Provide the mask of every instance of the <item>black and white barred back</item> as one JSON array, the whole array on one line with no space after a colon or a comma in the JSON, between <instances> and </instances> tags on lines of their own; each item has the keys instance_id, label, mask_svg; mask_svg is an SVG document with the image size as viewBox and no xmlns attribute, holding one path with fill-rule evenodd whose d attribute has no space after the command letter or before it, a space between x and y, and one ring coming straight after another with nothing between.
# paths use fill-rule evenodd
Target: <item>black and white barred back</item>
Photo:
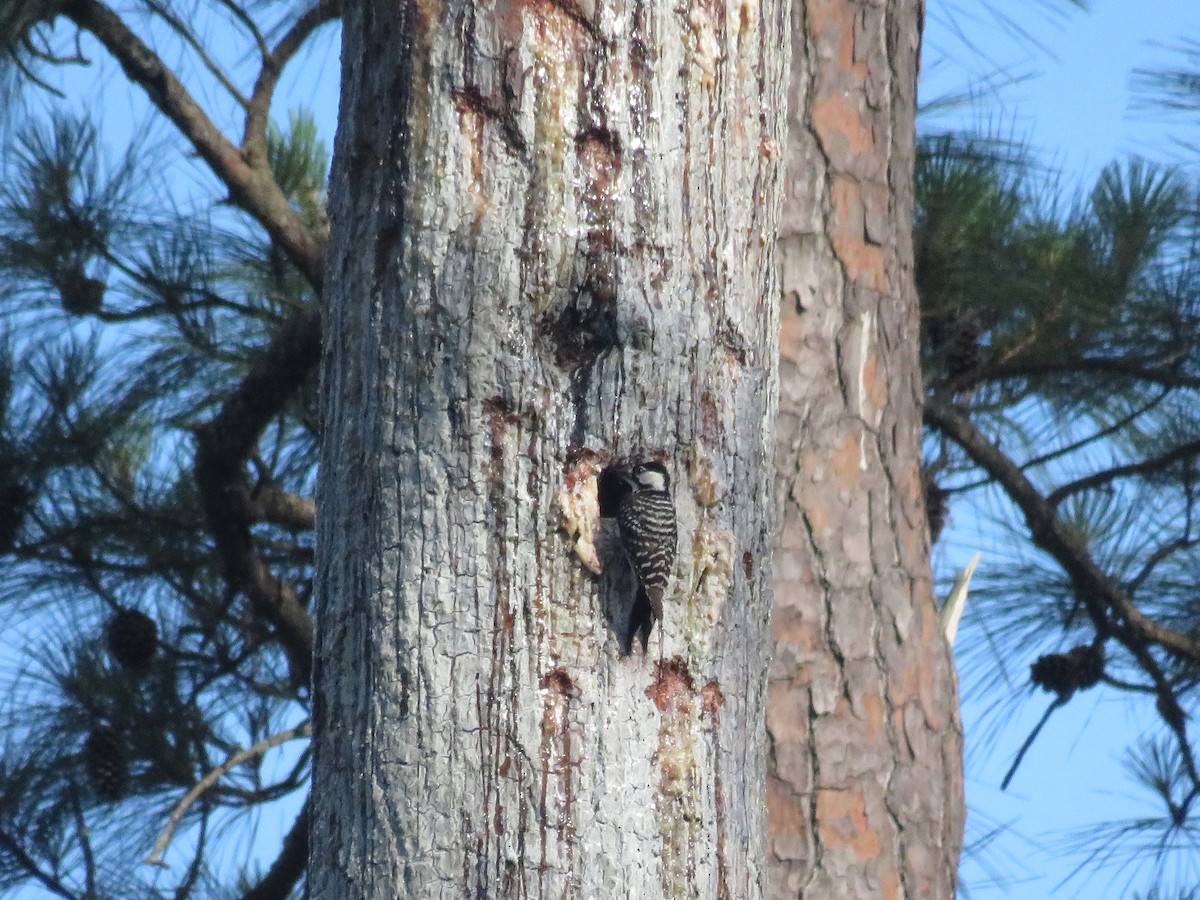
<instances>
[{"instance_id":1,"label":"black and white barred back","mask_svg":"<svg viewBox=\"0 0 1200 900\"><path fill-rule=\"evenodd\" d=\"M633 467L626 478L631 490L623 499L618 510L618 521L623 546L631 561L639 583L639 589L633 605L622 652L629 654L635 636L639 637L644 652L655 622L662 619L662 601L673 569L677 540L676 517L666 469L660 463L643 463Z\"/></svg>"}]
</instances>

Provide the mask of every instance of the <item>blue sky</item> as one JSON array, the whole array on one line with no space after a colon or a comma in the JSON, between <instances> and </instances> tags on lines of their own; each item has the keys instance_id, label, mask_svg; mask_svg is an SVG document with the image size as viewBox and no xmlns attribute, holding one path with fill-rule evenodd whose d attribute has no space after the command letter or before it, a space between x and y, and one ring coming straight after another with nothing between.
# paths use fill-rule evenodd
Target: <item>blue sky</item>
<instances>
[{"instance_id":1,"label":"blue sky","mask_svg":"<svg viewBox=\"0 0 1200 900\"><path fill-rule=\"evenodd\" d=\"M1108 161L1133 153L1160 160L1179 157L1170 137L1187 134L1178 120L1168 123L1163 114L1134 109L1135 94L1129 89L1131 71L1178 60L1168 50L1182 39L1200 40L1200 4L1191 0L1092 0L1086 12L1063 0L1030 0L989 3L985 0L929 0L921 97L922 103L978 85L979 99L970 107L930 119L939 125L973 126L1029 141L1069 182L1089 183ZM1009 84L997 72L1017 77Z\"/></svg>"},{"instance_id":2,"label":"blue sky","mask_svg":"<svg viewBox=\"0 0 1200 900\"><path fill-rule=\"evenodd\" d=\"M975 101L922 119L921 129L971 128L1029 143L1046 167L1059 173L1064 189L1088 189L1107 162L1136 154L1161 162L1190 162L1175 139L1198 139L1195 125L1138 107L1129 79L1133 70L1178 61L1168 50L1182 39L1200 40L1200 4L1191 0L1094 0L1087 11L1049 0L988 4L986 0L930 1L921 101L959 94L974 85ZM1048 694L1031 695L1024 683L1029 659L1011 667L1018 704L994 694L966 694L963 707L967 736L967 794L972 817L967 838L976 840L996 826L1007 829L962 867L963 882L973 900L1057 897L1126 897L1154 886L1151 870L1119 862L1089 877L1064 880L1084 858L1066 851L1064 841L1072 834L1112 818L1162 815L1162 805L1132 783L1120 759L1124 746L1155 727L1153 703L1133 704L1103 688L1081 694L1055 713L1028 755L1007 794L998 787L1019 745L1048 705ZM943 573L962 565L976 549L984 552L981 568L1007 563L1013 556L996 535L961 509L935 552L935 566ZM979 624L968 605L959 647L979 639Z\"/></svg>"}]
</instances>

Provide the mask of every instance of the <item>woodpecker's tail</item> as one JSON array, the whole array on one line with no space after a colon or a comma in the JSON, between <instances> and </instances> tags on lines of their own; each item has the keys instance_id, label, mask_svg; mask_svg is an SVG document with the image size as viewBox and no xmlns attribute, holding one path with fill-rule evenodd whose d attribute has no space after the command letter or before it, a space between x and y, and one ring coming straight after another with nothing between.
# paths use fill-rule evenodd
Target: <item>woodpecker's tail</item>
<instances>
[{"instance_id":1,"label":"woodpecker's tail","mask_svg":"<svg viewBox=\"0 0 1200 900\"><path fill-rule=\"evenodd\" d=\"M647 650L649 638L655 623L662 618L661 591L655 591L650 595L640 586L631 608L626 632L622 648L622 655L630 655L635 637L640 641L644 654Z\"/></svg>"}]
</instances>

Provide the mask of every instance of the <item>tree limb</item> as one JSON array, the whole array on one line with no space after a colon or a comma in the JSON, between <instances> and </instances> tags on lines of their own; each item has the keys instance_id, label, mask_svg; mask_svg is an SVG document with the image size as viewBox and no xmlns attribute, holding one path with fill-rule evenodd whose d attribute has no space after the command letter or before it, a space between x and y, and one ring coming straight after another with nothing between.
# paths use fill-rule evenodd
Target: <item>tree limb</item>
<instances>
[{"instance_id":1,"label":"tree limb","mask_svg":"<svg viewBox=\"0 0 1200 900\"><path fill-rule=\"evenodd\" d=\"M241 150L252 164L266 164L266 131L274 90L287 63L317 28L340 17L342 10L342 0L318 0L315 4L302 13L269 53L264 55L262 68L249 98Z\"/></svg>"},{"instance_id":2,"label":"tree limb","mask_svg":"<svg viewBox=\"0 0 1200 900\"><path fill-rule=\"evenodd\" d=\"M253 497L254 488L247 477L246 466L261 432L314 369L319 357L319 311L311 307L300 311L283 327L215 417L196 430L195 474L210 531L215 538L229 585L247 596L257 614L271 624L287 656L294 681L308 683L313 643L313 622L290 585L272 574L257 551L250 527L257 519Z\"/></svg>"},{"instance_id":3,"label":"tree limb","mask_svg":"<svg viewBox=\"0 0 1200 900\"><path fill-rule=\"evenodd\" d=\"M311 800L307 800L289 832L284 839L281 852L261 881L242 895L242 900L286 900L306 869L309 844L310 810Z\"/></svg>"},{"instance_id":4,"label":"tree limb","mask_svg":"<svg viewBox=\"0 0 1200 900\"><path fill-rule=\"evenodd\" d=\"M315 503L311 498L284 491L273 485L263 484L254 489L254 500L259 510L261 520L294 531L311 531L315 526L316 510Z\"/></svg>"},{"instance_id":5,"label":"tree limb","mask_svg":"<svg viewBox=\"0 0 1200 900\"><path fill-rule=\"evenodd\" d=\"M1058 520L1054 506L1042 495L1015 463L986 438L963 411L936 398L927 397L924 419L960 446L969 457L995 480L1024 514L1034 544L1049 553L1070 577L1099 634L1118 637L1132 651L1131 641L1155 644L1185 660L1200 664L1200 640L1166 627L1143 613L1124 590L1097 565L1085 547ZM1109 619L1110 611L1118 625Z\"/></svg>"},{"instance_id":6,"label":"tree limb","mask_svg":"<svg viewBox=\"0 0 1200 900\"><path fill-rule=\"evenodd\" d=\"M175 829L193 803L223 776L245 761L264 754L271 749L297 737L311 736L311 725L307 720L295 726L270 736L245 749L231 755L226 761L209 772L186 793L169 816L167 824L144 863L163 867L162 855L168 847Z\"/></svg>"},{"instance_id":7,"label":"tree limb","mask_svg":"<svg viewBox=\"0 0 1200 900\"><path fill-rule=\"evenodd\" d=\"M311 234L276 182L269 168L265 164L251 165L235 145L224 136L175 75L111 8L98 0L61 0L59 11L82 29L88 31L115 57L130 80L144 90L152 103L171 120L229 190L232 201L256 219L287 254L317 293L322 289L325 249L323 240Z\"/></svg>"}]
</instances>

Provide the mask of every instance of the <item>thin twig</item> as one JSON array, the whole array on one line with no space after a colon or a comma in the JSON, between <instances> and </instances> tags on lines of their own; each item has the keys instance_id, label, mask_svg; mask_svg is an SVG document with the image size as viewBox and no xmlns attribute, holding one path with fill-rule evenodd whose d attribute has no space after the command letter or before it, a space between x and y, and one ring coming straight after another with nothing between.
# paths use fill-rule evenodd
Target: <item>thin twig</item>
<instances>
[{"instance_id":1,"label":"thin twig","mask_svg":"<svg viewBox=\"0 0 1200 900\"><path fill-rule=\"evenodd\" d=\"M298 737L311 737L311 723L307 719L296 726L267 737L253 745L230 756L226 761L209 772L187 792L172 811L162 832L145 863L167 868L161 857L168 847L175 829L193 803L223 776L245 761L264 754L271 749Z\"/></svg>"},{"instance_id":2,"label":"thin twig","mask_svg":"<svg viewBox=\"0 0 1200 900\"><path fill-rule=\"evenodd\" d=\"M1128 583L1126 587L1131 594L1135 594L1157 566L1171 556L1178 552L1189 549L1197 543L1197 541L1185 535L1165 543L1149 554L1146 561L1139 571Z\"/></svg>"},{"instance_id":3,"label":"thin twig","mask_svg":"<svg viewBox=\"0 0 1200 900\"><path fill-rule=\"evenodd\" d=\"M36 31L31 31L22 37L21 43L28 53L39 61L54 65L61 65L74 64L86 65L90 62L78 52L72 56L60 56L54 53L49 45L49 40L42 34ZM43 45L39 48L34 42L35 35L43 38Z\"/></svg>"},{"instance_id":4,"label":"thin twig","mask_svg":"<svg viewBox=\"0 0 1200 900\"><path fill-rule=\"evenodd\" d=\"M252 17L247 14L240 4L231 0L219 0L221 6L225 7L232 15L236 21L242 24L254 40L259 51L260 56L264 58L269 54L269 48L263 35Z\"/></svg>"},{"instance_id":5,"label":"thin twig","mask_svg":"<svg viewBox=\"0 0 1200 900\"><path fill-rule=\"evenodd\" d=\"M190 897L203 869L212 805L205 797L200 803L200 813L195 853L188 869L188 873L176 889L175 898L185 898Z\"/></svg>"},{"instance_id":6,"label":"thin twig","mask_svg":"<svg viewBox=\"0 0 1200 900\"><path fill-rule=\"evenodd\" d=\"M42 79L15 54L11 56L10 60L17 68L24 78L35 85L60 99L66 99L66 95L61 91Z\"/></svg>"},{"instance_id":7,"label":"thin twig","mask_svg":"<svg viewBox=\"0 0 1200 900\"><path fill-rule=\"evenodd\" d=\"M266 143L266 131L274 91L286 65L316 29L340 17L342 10L342 0L319 0L301 14L270 51L263 56L263 64L246 107L247 112L241 149L253 163L265 163Z\"/></svg>"},{"instance_id":8,"label":"thin twig","mask_svg":"<svg viewBox=\"0 0 1200 900\"><path fill-rule=\"evenodd\" d=\"M1057 375L1076 375L1083 374L1108 375L1175 388L1200 388L1200 377L1187 374L1171 364L1172 359L1165 364L1141 363L1122 359L1094 358L1062 359L1022 360L995 366L988 369L986 375L991 380L1026 379Z\"/></svg>"},{"instance_id":9,"label":"thin twig","mask_svg":"<svg viewBox=\"0 0 1200 900\"><path fill-rule=\"evenodd\" d=\"M24 869L54 895L71 900L77 900L76 895L70 892L64 885L51 875L45 873L29 855L17 840L4 831L0 829L0 848L4 849Z\"/></svg>"},{"instance_id":10,"label":"thin twig","mask_svg":"<svg viewBox=\"0 0 1200 900\"><path fill-rule=\"evenodd\" d=\"M202 44L185 22L174 15L164 6L154 0L141 0L145 5L165 22L197 55L203 65L239 105L245 107L249 102L218 63L211 57Z\"/></svg>"},{"instance_id":11,"label":"thin twig","mask_svg":"<svg viewBox=\"0 0 1200 900\"><path fill-rule=\"evenodd\" d=\"M70 794L70 799L84 866L86 894L90 898L96 896L96 867L94 855L84 814L79 798L78 788L73 784Z\"/></svg>"},{"instance_id":12,"label":"thin twig","mask_svg":"<svg viewBox=\"0 0 1200 900\"><path fill-rule=\"evenodd\" d=\"M1103 486L1121 478L1138 475L1153 474L1177 462L1193 459L1200 454L1200 440L1193 440L1178 445L1161 454L1131 463L1094 473L1063 485L1051 492L1045 500L1053 507L1058 507L1065 498L1082 491Z\"/></svg>"},{"instance_id":13,"label":"thin twig","mask_svg":"<svg viewBox=\"0 0 1200 900\"><path fill-rule=\"evenodd\" d=\"M1009 785L1026 753L1055 710L1064 705L1067 697L1061 696L1054 699L1048 707L1039 721L1029 734L1016 755L1013 762L1001 783L1001 790L1005 791Z\"/></svg>"}]
</instances>

